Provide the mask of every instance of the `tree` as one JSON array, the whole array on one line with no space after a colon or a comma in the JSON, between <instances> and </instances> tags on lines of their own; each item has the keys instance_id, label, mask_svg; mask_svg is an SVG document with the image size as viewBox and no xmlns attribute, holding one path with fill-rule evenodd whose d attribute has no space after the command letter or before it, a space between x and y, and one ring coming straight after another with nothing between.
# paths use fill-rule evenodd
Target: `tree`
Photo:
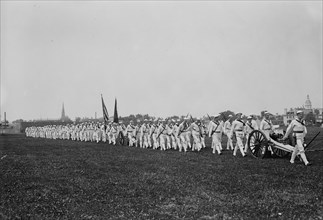
<instances>
[{"instance_id":1,"label":"tree","mask_svg":"<svg viewBox=\"0 0 323 220\"><path fill-rule=\"evenodd\" d=\"M230 115L234 116L235 115L234 112L230 111L231 110L227 110L225 111L220 113L221 116L224 121L225 121L229 118L229 114Z\"/></svg>"},{"instance_id":2,"label":"tree","mask_svg":"<svg viewBox=\"0 0 323 220\"><path fill-rule=\"evenodd\" d=\"M317 123L316 122L315 116L313 112L309 112L305 117L305 120L310 123L313 124Z\"/></svg>"},{"instance_id":3,"label":"tree","mask_svg":"<svg viewBox=\"0 0 323 220\"><path fill-rule=\"evenodd\" d=\"M75 123L80 123L81 122L81 118L80 117L76 117L75 119Z\"/></svg>"}]
</instances>

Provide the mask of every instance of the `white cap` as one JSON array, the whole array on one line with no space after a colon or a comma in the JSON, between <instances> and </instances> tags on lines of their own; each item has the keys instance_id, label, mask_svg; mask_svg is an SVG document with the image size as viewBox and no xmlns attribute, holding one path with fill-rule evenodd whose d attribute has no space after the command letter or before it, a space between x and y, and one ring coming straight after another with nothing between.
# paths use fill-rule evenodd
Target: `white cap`
<instances>
[{"instance_id":1,"label":"white cap","mask_svg":"<svg viewBox=\"0 0 323 220\"><path fill-rule=\"evenodd\" d=\"M242 112L236 112L236 115L241 114L242 116Z\"/></svg>"},{"instance_id":2,"label":"white cap","mask_svg":"<svg viewBox=\"0 0 323 220\"><path fill-rule=\"evenodd\" d=\"M228 116L229 118L233 117L231 114Z\"/></svg>"},{"instance_id":3,"label":"white cap","mask_svg":"<svg viewBox=\"0 0 323 220\"><path fill-rule=\"evenodd\" d=\"M265 115L269 114L271 114L267 111L264 112Z\"/></svg>"},{"instance_id":4,"label":"white cap","mask_svg":"<svg viewBox=\"0 0 323 220\"><path fill-rule=\"evenodd\" d=\"M296 113L296 114L300 114L304 112L302 110L298 110Z\"/></svg>"},{"instance_id":5,"label":"white cap","mask_svg":"<svg viewBox=\"0 0 323 220\"><path fill-rule=\"evenodd\" d=\"M252 116L250 115L246 118L248 119L252 119Z\"/></svg>"}]
</instances>

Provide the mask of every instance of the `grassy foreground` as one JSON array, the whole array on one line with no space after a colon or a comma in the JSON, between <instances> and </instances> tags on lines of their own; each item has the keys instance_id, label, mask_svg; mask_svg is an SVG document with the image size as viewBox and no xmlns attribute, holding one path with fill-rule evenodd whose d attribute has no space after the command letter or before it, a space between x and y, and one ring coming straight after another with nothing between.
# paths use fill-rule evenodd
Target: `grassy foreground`
<instances>
[{"instance_id":1,"label":"grassy foreground","mask_svg":"<svg viewBox=\"0 0 323 220\"><path fill-rule=\"evenodd\" d=\"M311 151L306 154L314 166L307 167L299 162L294 165L289 164L289 158L278 158L256 159L251 156L244 158L240 155L234 159L231 151L226 151L220 156L211 154L210 144L201 152L182 153L175 151L167 151L133 148L122 146L112 146L102 143L97 144L71 141L26 138L22 135L6 135L0 137L0 197L0 219L265 219L269 218L288 219L323 219L323 151ZM322 148L322 137L318 137L316 148Z\"/></svg>"}]
</instances>

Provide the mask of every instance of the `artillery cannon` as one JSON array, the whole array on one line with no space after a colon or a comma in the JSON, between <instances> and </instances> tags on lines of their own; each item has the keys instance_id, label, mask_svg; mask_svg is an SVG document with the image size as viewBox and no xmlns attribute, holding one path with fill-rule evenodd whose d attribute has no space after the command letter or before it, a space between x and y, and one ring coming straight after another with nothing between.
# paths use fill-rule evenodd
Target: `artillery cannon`
<instances>
[{"instance_id":1,"label":"artillery cannon","mask_svg":"<svg viewBox=\"0 0 323 220\"><path fill-rule=\"evenodd\" d=\"M270 153L271 154L280 157L284 157L286 156L293 151L294 147L292 146L291 145L291 139L287 139L286 141L279 140L283 137L282 133L272 133L268 139L265 134L259 130L255 130L250 133L248 140L248 146L252 155L257 158L263 158Z\"/></svg>"}]
</instances>

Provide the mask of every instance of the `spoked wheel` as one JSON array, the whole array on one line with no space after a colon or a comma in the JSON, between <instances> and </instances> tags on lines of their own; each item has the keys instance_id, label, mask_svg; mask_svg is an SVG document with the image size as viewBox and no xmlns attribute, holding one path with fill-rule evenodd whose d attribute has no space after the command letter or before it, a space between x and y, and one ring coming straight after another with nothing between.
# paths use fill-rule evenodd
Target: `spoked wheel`
<instances>
[{"instance_id":1,"label":"spoked wheel","mask_svg":"<svg viewBox=\"0 0 323 220\"><path fill-rule=\"evenodd\" d=\"M273 144L272 149L272 150L275 156L283 158L281 157L284 157L286 156L290 153L286 151L278 148L276 148ZM283 134L274 134L276 135L272 135L274 136L270 138L272 138L276 141L282 143L286 145L287 144L291 145L290 141L288 140L282 141L281 139L283 138Z\"/></svg>"},{"instance_id":2,"label":"spoked wheel","mask_svg":"<svg viewBox=\"0 0 323 220\"><path fill-rule=\"evenodd\" d=\"M248 139L248 146L253 156L257 158L264 158L267 153L268 149L268 140L264 134L260 131L259 130L255 130L251 132Z\"/></svg>"},{"instance_id":3,"label":"spoked wheel","mask_svg":"<svg viewBox=\"0 0 323 220\"><path fill-rule=\"evenodd\" d=\"M272 145L272 150L275 155L275 156L283 158L281 157L283 157L287 156L289 153L289 152L282 150L273 146Z\"/></svg>"}]
</instances>

